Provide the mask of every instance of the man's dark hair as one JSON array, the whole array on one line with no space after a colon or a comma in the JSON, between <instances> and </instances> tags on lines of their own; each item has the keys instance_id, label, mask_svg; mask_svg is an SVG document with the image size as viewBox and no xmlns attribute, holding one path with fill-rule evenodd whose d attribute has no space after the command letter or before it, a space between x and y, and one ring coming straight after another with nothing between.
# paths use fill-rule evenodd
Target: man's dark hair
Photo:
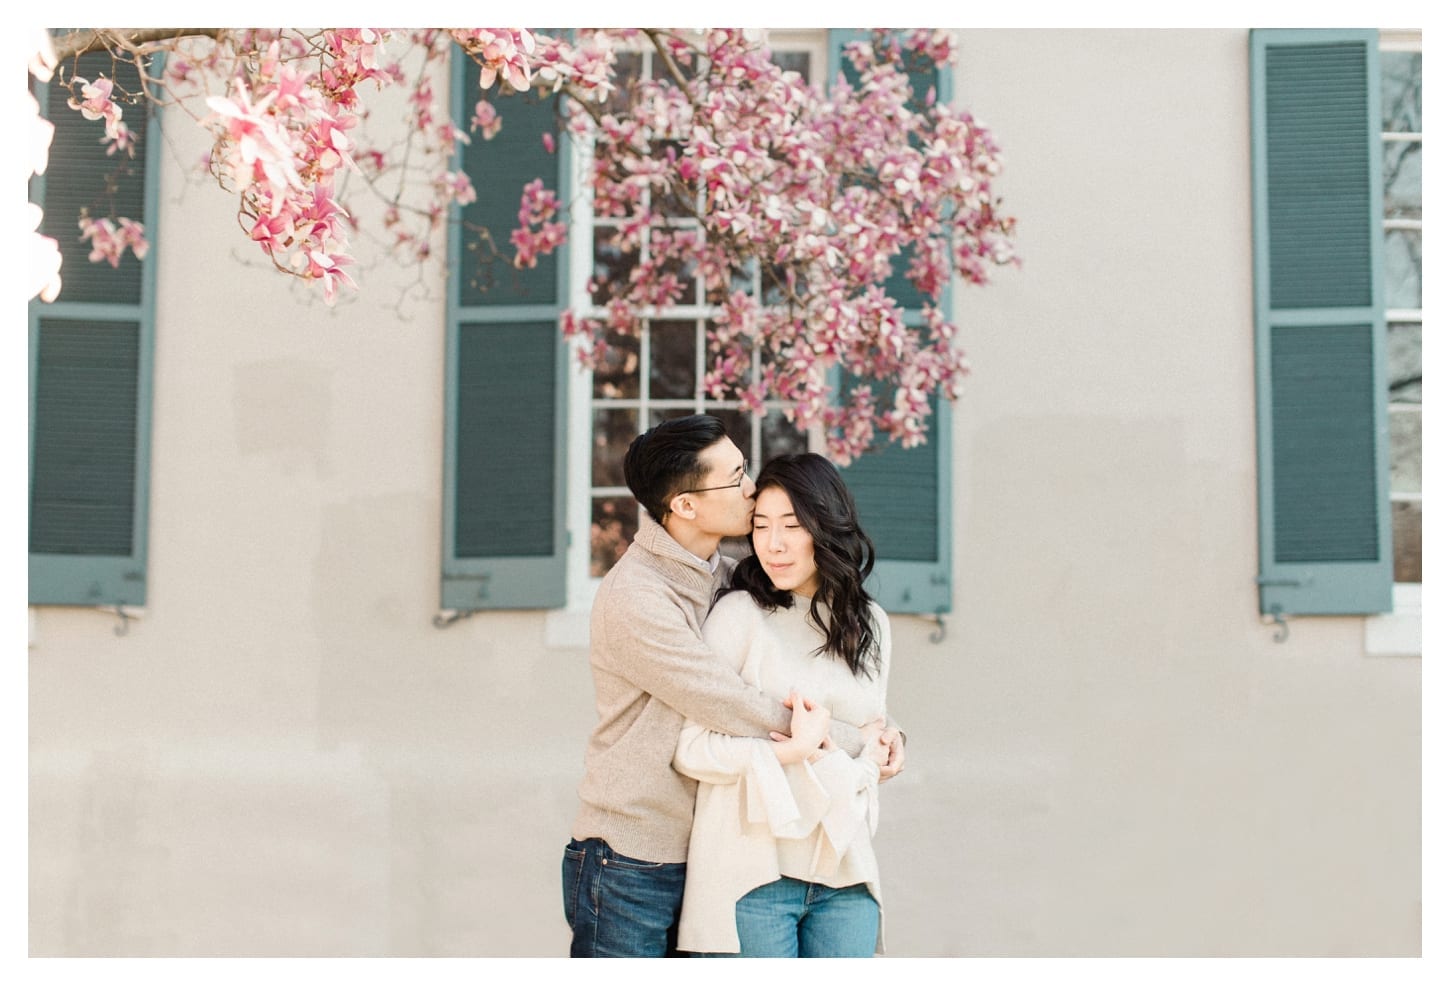
<instances>
[{"instance_id":1,"label":"man's dark hair","mask_svg":"<svg viewBox=\"0 0 1450 986\"><path fill-rule=\"evenodd\" d=\"M700 461L700 452L727 437L724 423L711 415L698 414L667 420L636 437L624 456L624 471L627 484L634 496L656 522L662 523L670 500L678 493L696 486L703 480L709 468Z\"/></svg>"}]
</instances>

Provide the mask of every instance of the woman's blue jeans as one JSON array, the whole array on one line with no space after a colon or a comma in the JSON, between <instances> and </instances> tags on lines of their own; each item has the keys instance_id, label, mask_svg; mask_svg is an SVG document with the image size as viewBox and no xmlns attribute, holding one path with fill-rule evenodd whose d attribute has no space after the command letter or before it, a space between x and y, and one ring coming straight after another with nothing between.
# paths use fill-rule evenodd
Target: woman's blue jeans
<instances>
[{"instance_id":1,"label":"woman's blue jeans","mask_svg":"<svg viewBox=\"0 0 1450 986\"><path fill-rule=\"evenodd\" d=\"M583 841L571 840L565 849L562 866L563 900L566 919L573 932L570 957L660 957L680 955L675 948L685 880L685 863L653 863L617 854L603 839L593 838Z\"/></svg>"},{"instance_id":2,"label":"woman's blue jeans","mask_svg":"<svg viewBox=\"0 0 1450 986\"><path fill-rule=\"evenodd\" d=\"M753 890L737 900L736 921L741 947L738 957L872 957L877 941L880 915L879 906L864 884L835 888L784 877ZM712 957L737 957L733 952L717 956L712 953Z\"/></svg>"}]
</instances>

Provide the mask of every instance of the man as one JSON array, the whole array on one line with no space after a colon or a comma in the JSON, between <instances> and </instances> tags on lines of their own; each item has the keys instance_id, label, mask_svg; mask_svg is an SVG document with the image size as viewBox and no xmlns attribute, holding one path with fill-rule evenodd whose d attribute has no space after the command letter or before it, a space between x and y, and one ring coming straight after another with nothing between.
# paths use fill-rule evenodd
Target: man
<instances>
[{"instance_id":1,"label":"man","mask_svg":"<svg viewBox=\"0 0 1450 986\"><path fill-rule=\"evenodd\" d=\"M626 482L647 513L631 546L602 581L591 613L590 654L599 720L587 744L585 776L578 790L581 804L563 860L564 907L572 932L571 957L671 955L682 896L697 782L676 773L670 763L686 716L717 732L760 737L789 733L792 714L779 700L764 696L711 654L700 633L716 588L728 580L730 563L719 555L720 540L750 531L754 490L745 459L716 417L696 415L664 422L635 439L624 458ZM831 740L854 755L863 747L858 729L835 721ZM904 764L904 745L894 730L891 753L881 777L894 776Z\"/></svg>"}]
</instances>

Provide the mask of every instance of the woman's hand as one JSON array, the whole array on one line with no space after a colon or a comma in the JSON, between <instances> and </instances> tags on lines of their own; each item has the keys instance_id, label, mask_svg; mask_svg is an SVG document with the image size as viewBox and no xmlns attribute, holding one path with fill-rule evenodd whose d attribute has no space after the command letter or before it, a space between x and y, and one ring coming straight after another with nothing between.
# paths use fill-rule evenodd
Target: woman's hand
<instances>
[{"instance_id":1,"label":"woman's hand","mask_svg":"<svg viewBox=\"0 0 1450 986\"><path fill-rule=\"evenodd\" d=\"M786 736L774 731L770 734L773 752L783 765L814 758L828 737L831 721L830 710L792 691L784 703L792 712L790 735Z\"/></svg>"}]
</instances>

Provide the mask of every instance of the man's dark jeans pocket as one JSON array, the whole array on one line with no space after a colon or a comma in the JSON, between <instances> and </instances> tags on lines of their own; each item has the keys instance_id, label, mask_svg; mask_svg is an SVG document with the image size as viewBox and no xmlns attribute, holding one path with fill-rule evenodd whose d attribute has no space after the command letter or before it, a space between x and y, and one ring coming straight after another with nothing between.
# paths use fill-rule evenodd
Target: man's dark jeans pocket
<instances>
[{"instance_id":1,"label":"man's dark jeans pocket","mask_svg":"<svg viewBox=\"0 0 1450 986\"><path fill-rule=\"evenodd\" d=\"M564 914L573 932L571 957L662 957L673 953L684 884L685 863L655 863L619 854L601 839L572 840L565 849L563 861Z\"/></svg>"}]
</instances>

